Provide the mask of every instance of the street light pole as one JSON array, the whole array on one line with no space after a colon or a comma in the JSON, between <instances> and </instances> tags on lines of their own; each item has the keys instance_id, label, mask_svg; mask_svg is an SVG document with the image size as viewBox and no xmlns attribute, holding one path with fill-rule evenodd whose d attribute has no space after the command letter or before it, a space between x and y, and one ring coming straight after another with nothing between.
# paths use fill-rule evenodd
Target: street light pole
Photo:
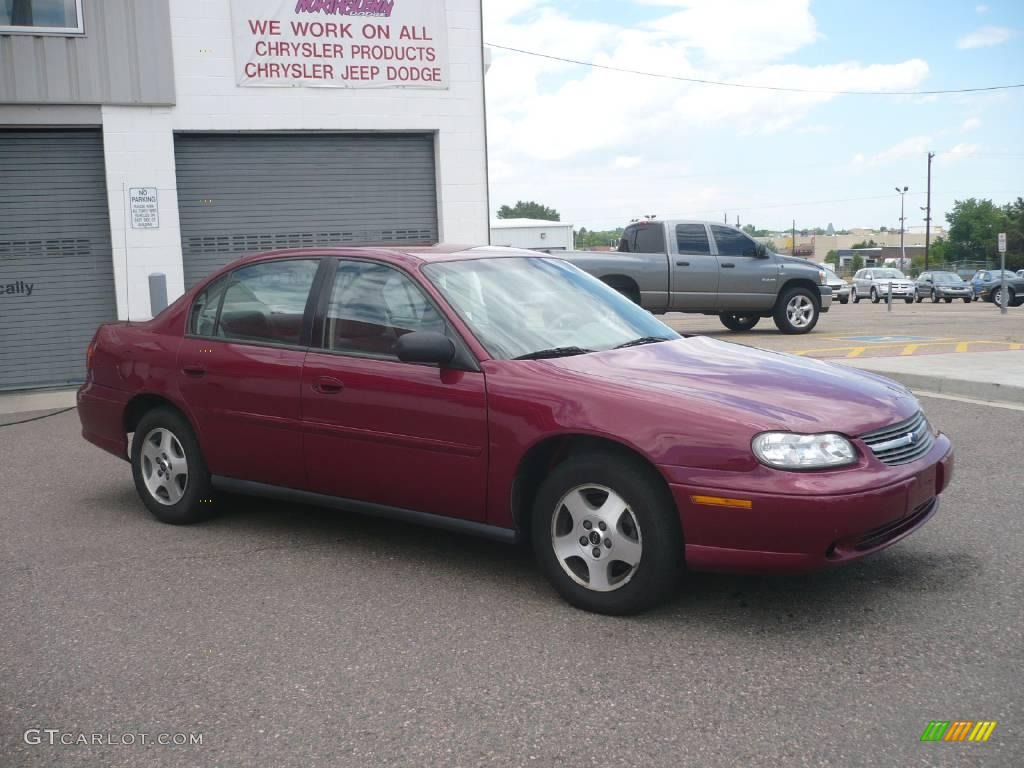
<instances>
[{"instance_id":1,"label":"street light pole","mask_svg":"<svg viewBox=\"0 0 1024 768\"><path fill-rule=\"evenodd\" d=\"M900 272L904 270L905 253L904 240L904 233L905 211L904 207L905 199L905 195L909 188L908 186L904 186L901 190L898 186L894 189L900 194L901 198L900 237L900 247L901 251L900 264Z\"/></svg>"}]
</instances>

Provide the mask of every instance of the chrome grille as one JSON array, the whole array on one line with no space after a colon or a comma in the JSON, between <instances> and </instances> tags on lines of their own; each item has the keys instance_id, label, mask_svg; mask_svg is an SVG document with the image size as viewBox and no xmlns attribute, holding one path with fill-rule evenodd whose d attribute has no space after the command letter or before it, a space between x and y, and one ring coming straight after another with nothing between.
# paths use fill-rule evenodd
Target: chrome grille
<instances>
[{"instance_id":1,"label":"chrome grille","mask_svg":"<svg viewBox=\"0 0 1024 768\"><path fill-rule=\"evenodd\" d=\"M898 465L911 462L926 454L934 444L934 437L923 413L919 411L914 417L898 424L880 429L861 435L861 439L868 445L879 460L888 465Z\"/></svg>"}]
</instances>

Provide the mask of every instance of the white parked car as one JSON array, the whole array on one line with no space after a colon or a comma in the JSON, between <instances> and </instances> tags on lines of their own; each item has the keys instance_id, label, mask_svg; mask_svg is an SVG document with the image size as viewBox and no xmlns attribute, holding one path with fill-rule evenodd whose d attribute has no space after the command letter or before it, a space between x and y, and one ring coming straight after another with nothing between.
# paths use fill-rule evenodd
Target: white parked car
<instances>
[{"instance_id":1,"label":"white parked car","mask_svg":"<svg viewBox=\"0 0 1024 768\"><path fill-rule=\"evenodd\" d=\"M862 298L868 298L874 303L885 300L890 289L893 299L902 298L907 303L911 303L915 300L916 287L914 281L908 278L898 269L882 267L872 267L859 270L854 276L852 298L854 303L858 303Z\"/></svg>"}]
</instances>

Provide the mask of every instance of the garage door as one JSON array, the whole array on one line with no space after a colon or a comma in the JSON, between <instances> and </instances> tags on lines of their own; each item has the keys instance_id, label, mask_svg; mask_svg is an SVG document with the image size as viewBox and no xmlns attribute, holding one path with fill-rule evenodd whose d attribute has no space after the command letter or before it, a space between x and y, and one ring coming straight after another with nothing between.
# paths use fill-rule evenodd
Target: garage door
<instances>
[{"instance_id":1,"label":"garage door","mask_svg":"<svg viewBox=\"0 0 1024 768\"><path fill-rule=\"evenodd\" d=\"M0 390L67 384L83 380L85 351L98 323L117 319L102 141L100 131L0 131Z\"/></svg>"},{"instance_id":2,"label":"garage door","mask_svg":"<svg viewBox=\"0 0 1024 768\"><path fill-rule=\"evenodd\" d=\"M382 243L427 244L437 243L437 207L433 136L428 134L179 134L174 137L185 279L186 288L240 255L279 248Z\"/></svg>"}]
</instances>

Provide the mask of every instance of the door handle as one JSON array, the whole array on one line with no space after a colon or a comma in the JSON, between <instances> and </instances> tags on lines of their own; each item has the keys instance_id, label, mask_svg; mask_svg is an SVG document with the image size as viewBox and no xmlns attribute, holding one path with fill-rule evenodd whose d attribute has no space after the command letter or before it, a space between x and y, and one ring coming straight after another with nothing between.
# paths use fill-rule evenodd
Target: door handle
<instances>
[{"instance_id":1,"label":"door handle","mask_svg":"<svg viewBox=\"0 0 1024 768\"><path fill-rule=\"evenodd\" d=\"M330 395L340 393L344 388L344 383L337 379L332 377L319 377L313 385L313 389L322 394Z\"/></svg>"},{"instance_id":2,"label":"door handle","mask_svg":"<svg viewBox=\"0 0 1024 768\"><path fill-rule=\"evenodd\" d=\"M184 374L194 377L200 377L206 374L207 370L206 367L200 364L184 364L181 369Z\"/></svg>"},{"instance_id":3,"label":"door handle","mask_svg":"<svg viewBox=\"0 0 1024 768\"><path fill-rule=\"evenodd\" d=\"M684 267L690 266L690 262L686 261L677 261L675 266Z\"/></svg>"},{"instance_id":4,"label":"door handle","mask_svg":"<svg viewBox=\"0 0 1024 768\"><path fill-rule=\"evenodd\" d=\"M735 264L733 263L723 263L722 262L721 267L726 268L735 268Z\"/></svg>"}]
</instances>

